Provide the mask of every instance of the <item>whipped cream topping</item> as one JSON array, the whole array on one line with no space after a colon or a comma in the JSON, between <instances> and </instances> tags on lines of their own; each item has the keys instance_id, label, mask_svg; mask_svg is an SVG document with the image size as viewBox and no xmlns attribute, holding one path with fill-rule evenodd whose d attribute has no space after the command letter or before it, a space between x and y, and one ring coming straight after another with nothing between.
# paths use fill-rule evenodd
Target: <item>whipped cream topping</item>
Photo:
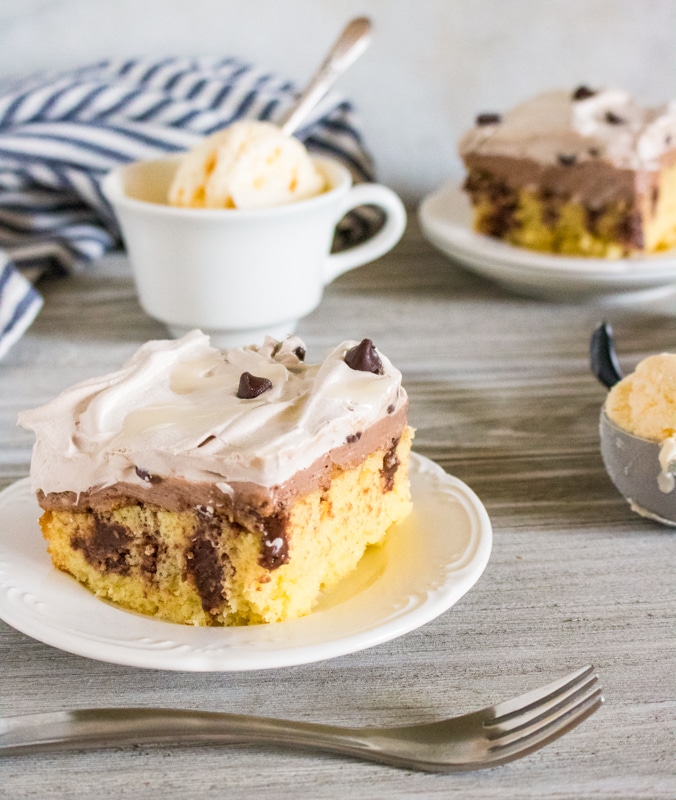
<instances>
[{"instance_id":1,"label":"whipped cream topping","mask_svg":"<svg viewBox=\"0 0 676 800\"><path fill-rule=\"evenodd\" d=\"M478 124L462 138L459 147L462 157L473 153L514 158L527 158L545 164L555 164L567 159L568 163L602 159L620 169L653 170L658 168L660 159L665 153L676 148L676 104L672 103L654 108L640 106L626 91L610 88L594 92L584 92L577 100L575 92L556 90L543 93L515 107L502 115L484 115L488 124Z\"/></svg>"},{"instance_id":2,"label":"whipped cream topping","mask_svg":"<svg viewBox=\"0 0 676 800\"><path fill-rule=\"evenodd\" d=\"M262 345L221 351L212 347L207 336L195 330L180 339L146 342L119 371L76 384L42 407L19 414L19 425L36 433L30 477L34 491L79 493L124 482L148 487L154 476L215 484L227 495L231 482L250 482L267 488L282 484L331 450L357 438L369 427L407 406L400 373L381 352L382 374L352 369L344 360L346 352L358 343L348 340L332 350L321 364L304 364L304 344L295 336L280 343L268 337ZM271 387L252 399L242 399L236 395L242 373L270 380Z\"/></svg>"}]
</instances>

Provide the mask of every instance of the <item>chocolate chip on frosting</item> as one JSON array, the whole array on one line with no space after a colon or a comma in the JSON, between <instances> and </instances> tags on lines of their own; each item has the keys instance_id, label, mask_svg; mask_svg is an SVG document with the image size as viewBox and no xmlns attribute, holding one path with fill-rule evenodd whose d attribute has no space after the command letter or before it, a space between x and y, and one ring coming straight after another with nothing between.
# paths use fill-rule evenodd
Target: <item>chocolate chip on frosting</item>
<instances>
[{"instance_id":1,"label":"chocolate chip on frosting","mask_svg":"<svg viewBox=\"0 0 676 800\"><path fill-rule=\"evenodd\" d=\"M304 347L300 346L297 346L293 351L294 353L297 357L299 361L304 362L306 354L306 351Z\"/></svg>"},{"instance_id":2,"label":"chocolate chip on frosting","mask_svg":"<svg viewBox=\"0 0 676 800\"><path fill-rule=\"evenodd\" d=\"M597 94L597 91L589 88L586 86L582 85L575 89L572 95L572 99L577 101L587 99Z\"/></svg>"},{"instance_id":3,"label":"chocolate chip on frosting","mask_svg":"<svg viewBox=\"0 0 676 800\"><path fill-rule=\"evenodd\" d=\"M135 470L136 475L142 480L147 483L152 484L160 482L162 480L157 476L151 475L148 471L137 466Z\"/></svg>"},{"instance_id":4,"label":"chocolate chip on frosting","mask_svg":"<svg viewBox=\"0 0 676 800\"><path fill-rule=\"evenodd\" d=\"M258 396L272 388L272 382L268 379L264 377L258 377L246 371L241 374L237 393L237 397L241 399L252 399Z\"/></svg>"},{"instance_id":5,"label":"chocolate chip on frosting","mask_svg":"<svg viewBox=\"0 0 676 800\"><path fill-rule=\"evenodd\" d=\"M605 115L605 119L607 123L616 125L623 124L627 121L618 115L611 111L607 111Z\"/></svg>"},{"instance_id":6,"label":"chocolate chip on frosting","mask_svg":"<svg viewBox=\"0 0 676 800\"><path fill-rule=\"evenodd\" d=\"M344 359L348 366L357 371L361 371L370 372L379 375L384 374L382 362L374 345L371 339L365 338L356 346L346 352Z\"/></svg>"},{"instance_id":7,"label":"chocolate chip on frosting","mask_svg":"<svg viewBox=\"0 0 676 800\"><path fill-rule=\"evenodd\" d=\"M564 166L571 166L576 163L577 157L575 154L559 154L558 159L559 163Z\"/></svg>"},{"instance_id":8,"label":"chocolate chip on frosting","mask_svg":"<svg viewBox=\"0 0 676 800\"><path fill-rule=\"evenodd\" d=\"M500 114L490 112L492 113L483 113L479 114L476 118L476 126L484 126L494 124L498 124L503 120Z\"/></svg>"}]
</instances>

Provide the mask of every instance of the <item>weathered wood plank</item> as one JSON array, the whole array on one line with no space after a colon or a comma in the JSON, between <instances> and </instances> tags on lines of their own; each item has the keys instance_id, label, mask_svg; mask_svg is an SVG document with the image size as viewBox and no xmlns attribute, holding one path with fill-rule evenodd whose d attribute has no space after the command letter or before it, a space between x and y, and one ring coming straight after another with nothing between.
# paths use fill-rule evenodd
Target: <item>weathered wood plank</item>
<instances>
[{"instance_id":1,"label":"weathered wood plank","mask_svg":"<svg viewBox=\"0 0 676 800\"><path fill-rule=\"evenodd\" d=\"M606 692L606 706L574 732L521 762L486 772L449 776L415 774L338 758L249 746L172 748L140 747L93 753L14 758L0 761L0 796L11 798L159 797L274 797L287 790L301 797L399 798L456 796L469 799L674 798L674 698L676 686L674 533L633 516L605 476L597 445L598 412L605 393L588 372L588 335L602 317L612 320L627 369L647 353L676 349L674 307L609 308L523 299L462 270L432 250L412 221L405 240L385 259L339 278L327 291L321 307L301 324L300 333L316 356L342 338L370 335L404 372L417 432L416 447L473 487L488 508L495 530L494 552L485 575L458 605L427 626L388 644L328 662L265 672L217 675L140 670L87 660L44 646L0 623L0 711L7 714L98 705L159 705L216 709L348 724L398 724L463 712L526 690L590 661L598 667ZM36 323L0 366L0 487L28 473L31 436L14 426L17 411L43 402L74 381L117 367L144 339L164 336L162 327L141 313L124 260L113 258L76 277L43 285L47 303Z\"/></svg>"}]
</instances>

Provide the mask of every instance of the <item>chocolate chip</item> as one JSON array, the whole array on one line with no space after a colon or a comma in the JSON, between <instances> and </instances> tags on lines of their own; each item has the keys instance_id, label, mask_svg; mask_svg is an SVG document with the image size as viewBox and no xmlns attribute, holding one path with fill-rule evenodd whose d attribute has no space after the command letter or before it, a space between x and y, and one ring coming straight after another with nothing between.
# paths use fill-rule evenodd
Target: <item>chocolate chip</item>
<instances>
[{"instance_id":1,"label":"chocolate chip","mask_svg":"<svg viewBox=\"0 0 676 800\"><path fill-rule=\"evenodd\" d=\"M598 93L594 90L593 90L581 84L572 94L572 99L577 101L586 99L593 96Z\"/></svg>"},{"instance_id":2,"label":"chocolate chip","mask_svg":"<svg viewBox=\"0 0 676 800\"><path fill-rule=\"evenodd\" d=\"M653 186L651 194L651 213L655 213L656 208L659 201L660 193L659 186Z\"/></svg>"},{"instance_id":3,"label":"chocolate chip","mask_svg":"<svg viewBox=\"0 0 676 800\"><path fill-rule=\"evenodd\" d=\"M395 405L393 404L389 404L386 410L388 415L393 413L395 409Z\"/></svg>"},{"instance_id":4,"label":"chocolate chip","mask_svg":"<svg viewBox=\"0 0 676 800\"><path fill-rule=\"evenodd\" d=\"M616 227L616 235L626 246L631 246L637 249L642 249L644 246L644 240L642 220L640 213L637 211L629 211L619 222Z\"/></svg>"},{"instance_id":5,"label":"chocolate chip","mask_svg":"<svg viewBox=\"0 0 676 800\"><path fill-rule=\"evenodd\" d=\"M226 555L221 556L217 545L220 535L220 523L216 520L211 520L207 518L200 518L196 529L185 552L185 566L186 574L191 577L201 601L202 607L207 613L216 614L222 610L224 603L224 596L225 574L224 563L229 563Z\"/></svg>"},{"instance_id":6,"label":"chocolate chip","mask_svg":"<svg viewBox=\"0 0 676 800\"><path fill-rule=\"evenodd\" d=\"M607 123L616 125L621 124L625 124L626 120L618 115L611 111L607 111L605 115L605 119Z\"/></svg>"},{"instance_id":7,"label":"chocolate chip","mask_svg":"<svg viewBox=\"0 0 676 800\"><path fill-rule=\"evenodd\" d=\"M365 338L356 346L346 352L344 359L349 367L357 371L363 371L381 375L383 374L383 367L382 362L373 343L370 339Z\"/></svg>"},{"instance_id":8,"label":"chocolate chip","mask_svg":"<svg viewBox=\"0 0 676 800\"><path fill-rule=\"evenodd\" d=\"M586 227L594 234L599 234L598 226L601 219L606 212L606 209L602 207L595 207L587 206L585 210Z\"/></svg>"},{"instance_id":9,"label":"chocolate chip","mask_svg":"<svg viewBox=\"0 0 676 800\"><path fill-rule=\"evenodd\" d=\"M349 444L355 443L360 440L362 434L361 432L357 432L354 434L349 434L346 438L346 443Z\"/></svg>"},{"instance_id":10,"label":"chocolate chip","mask_svg":"<svg viewBox=\"0 0 676 800\"><path fill-rule=\"evenodd\" d=\"M281 513L262 518L264 535L261 541L261 550L258 562L265 570L272 571L289 562L290 555L287 525L288 525L288 517Z\"/></svg>"},{"instance_id":11,"label":"chocolate chip","mask_svg":"<svg viewBox=\"0 0 676 800\"><path fill-rule=\"evenodd\" d=\"M482 113L476 116L476 126L485 126L495 124L499 124L502 120L502 116L497 113Z\"/></svg>"},{"instance_id":12,"label":"chocolate chip","mask_svg":"<svg viewBox=\"0 0 676 800\"><path fill-rule=\"evenodd\" d=\"M590 156L595 157L599 157L600 153L599 149L595 147L591 147L588 151Z\"/></svg>"},{"instance_id":13,"label":"chocolate chip","mask_svg":"<svg viewBox=\"0 0 676 800\"><path fill-rule=\"evenodd\" d=\"M148 531L144 532L142 544L140 550L141 555L140 570L148 579L156 576L160 555L164 552L166 548L155 533Z\"/></svg>"},{"instance_id":14,"label":"chocolate chip","mask_svg":"<svg viewBox=\"0 0 676 800\"><path fill-rule=\"evenodd\" d=\"M571 166L576 163L577 157L575 154L559 154L558 159L559 163L564 166Z\"/></svg>"},{"instance_id":15,"label":"chocolate chip","mask_svg":"<svg viewBox=\"0 0 676 800\"><path fill-rule=\"evenodd\" d=\"M146 470L135 466L135 471L137 476L142 480L147 483L154 484L160 482L161 478L157 476L152 475Z\"/></svg>"},{"instance_id":16,"label":"chocolate chip","mask_svg":"<svg viewBox=\"0 0 676 800\"><path fill-rule=\"evenodd\" d=\"M240 378L239 385L237 393L237 397L241 399L252 399L272 388L272 382L267 378L255 376L248 372L243 372Z\"/></svg>"},{"instance_id":17,"label":"chocolate chip","mask_svg":"<svg viewBox=\"0 0 676 800\"><path fill-rule=\"evenodd\" d=\"M297 357L299 361L303 362L305 360L306 352L305 348L301 346L299 346L294 349L294 353Z\"/></svg>"}]
</instances>

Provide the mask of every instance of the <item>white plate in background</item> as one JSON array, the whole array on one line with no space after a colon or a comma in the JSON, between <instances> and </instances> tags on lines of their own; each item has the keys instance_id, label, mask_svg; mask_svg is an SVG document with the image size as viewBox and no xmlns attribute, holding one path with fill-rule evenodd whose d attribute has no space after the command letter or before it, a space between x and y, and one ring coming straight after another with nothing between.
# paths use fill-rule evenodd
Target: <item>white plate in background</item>
<instances>
[{"instance_id":1,"label":"white plate in background","mask_svg":"<svg viewBox=\"0 0 676 800\"><path fill-rule=\"evenodd\" d=\"M676 291L676 251L662 255L634 256L622 259L602 259L548 254L517 247L490 237L475 233L472 228L472 211L468 197L454 180L425 198L418 211L423 233L433 245L468 269L521 293L558 299L600 299L612 302L630 302L650 299Z\"/></svg>"}]
</instances>

